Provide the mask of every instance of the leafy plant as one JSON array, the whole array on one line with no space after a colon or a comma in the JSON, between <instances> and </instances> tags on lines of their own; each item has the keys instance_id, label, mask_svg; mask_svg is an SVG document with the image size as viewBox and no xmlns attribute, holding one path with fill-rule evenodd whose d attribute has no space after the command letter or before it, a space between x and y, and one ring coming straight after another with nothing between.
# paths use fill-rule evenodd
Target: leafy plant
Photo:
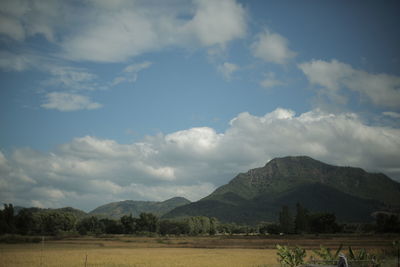
<instances>
[{"instance_id":1,"label":"leafy plant","mask_svg":"<svg viewBox=\"0 0 400 267\"><path fill-rule=\"evenodd\" d=\"M304 258L306 257L306 253L305 249L298 247L290 248L286 246L284 246L276 245L278 251L277 254L279 256L278 260L281 264L283 266L295 267L304 264Z\"/></svg>"},{"instance_id":2,"label":"leafy plant","mask_svg":"<svg viewBox=\"0 0 400 267\"><path fill-rule=\"evenodd\" d=\"M367 252L364 248L359 250L360 251L356 252L349 246L349 253L348 257L350 261L358 261L362 262L363 261L367 261L371 263L374 267L380 266L380 260L377 256L377 255Z\"/></svg>"},{"instance_id":3,"label":"leafy plant","mask_svg":"<svg viewBox=\"0 0 400 267\"><path fill-rule=\"evenodd\" d=\"M313 250L313 252L323 260L329 261L333 261L338 259L338 256L343 246L343 244L341 244L338 248L334 254L332 252L330 248L326 248L321 245L319 250Z\"/></svg>"}]
</instances>

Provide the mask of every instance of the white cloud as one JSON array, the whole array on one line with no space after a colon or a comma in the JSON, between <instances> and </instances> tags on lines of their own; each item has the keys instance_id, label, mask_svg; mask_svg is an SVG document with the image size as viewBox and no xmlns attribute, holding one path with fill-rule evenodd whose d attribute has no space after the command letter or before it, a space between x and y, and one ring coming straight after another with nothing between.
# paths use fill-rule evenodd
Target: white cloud
<instances>
[{"instance_id":1,"label":"white cloud","mask_svg":"<svg viewBox=\"0 0 400 267\"><path fill-rule=\"evenodd\" d=\"M32 68L32 66L34 66L35 59L30 55L16 54L5 51L0 51L0 69L7 71L23 71L27 69Z\"/></svg>"},{"instance_id":2,"label":"white cloud","mask_svg":"<svg viewBox=\"0 0 400 267\"><path fill-rule=\"evenodd\" d=\"M225 47L228 42L245 36L247 23L245 9L234 0L222 0L218 1L204 0L187 1L183 0L159 1L105 1L85 1L79 4L70 1L52 0L2 0L0 7L0 35L4 36L14 42L22 42L36 35L41 35L61 50L60 55L69 59L76 60L103 62L123 62L133 57L172 46L185 48L218 46Z\"/></svg>"},{"instance_id":3,"label":"white cloud","mask_svg":"<svg viewBox=\"0 0 400 267\"><path fill-rule=\"evenodd\" d=\"M145 62L137 63L129 65L123 69L123 76L119 76L114 79L111 85L114 86L124 82L128 82L132 83L136 82L136 81L138 77L138 73L143 70L149 68L152 64L152 62L146 61Z\"/></svg>"},{"instance_id":4,"label":"white cloud","mask_svg":"<svg viewBox=\"0 0 400 267\"><path fill-rule=\"evenodd\" d=\"M150 67L152 64L151 62L147 61L140 63L132 64L128 66L124 69L124 72L129 73L136 73L140 71Z\"/></svg>"},{"instance_id":5,"label":"white cloud","mask_svg":"<svg viewBox=\"0 0 400 267\"><path fill-rule=\"evenodd\" d=\"M55 109L61 111L68 111L85 110L83 109L90 110L97 109L102 107L100 103L93 102L86 96L81 95L77 94L58 92L51 92L46 94L46 98L45 102L40 106L46 109Z\"/></svg>"},{"instance_id":6,"label":"white cloud","mask_svg":"<svg viewBox=\"0 0 400 267\"><path fill-rule=\"evenodd\" d=\"M275 73L271 72L270 72L265 75L265 79L260 82L260 85L265 88L270 88L278 86L281 86L285 84L281 81L275 78Z\"/></svg>"},{"instance_id":7,"label":"white cloud","mask_svg":"<svg viewBox=\"0 0 400 267\"><path fill-rule=\"evenodd\" d=\"M192 20L185 25L186 30L192 31L202 44L206 46L219 45L223 45L233 39L244 37L246 30L246 15L245 11L241 5L236 3L234 0L223 0L219 1L207 0L196 0L196 12Z\"/></svg>"},{"instance_id":8,"label":"white cloud","mask_svg":"<svg viewBox=\"0 0 400 267\"><path fill-rule=\"evenodd\" d=\"M55 28L61 25L61 22L63 18L62 11L66 11L62 1L54 0L43 0L39 1L25 0L2 0L0 7L0 33L13 39L18 41L22 41L31 36L38 34L42 35L49 41L54 42Z\"/></svg>"},{"instance_id":9,"label":"white cloud","mask_svg":"<svg viewBox=\"0 0 400 267\"><path fill-rule=\"evenodd\" d=\"M45 87L55 88L54 87L65 89L70 91L85 90L95 90L99 89L94 82L98 77L94 74L87 71L83 69L65 66L61 66L49 64L48 65L44 64L46 65L42 65L42 70L50 72L51 77L41 83Z\"/></svg>"},{"instance_id":10,"label":"white cloud","mask_svg":"<svg viewBox=\"0 0 400 267\"><path fill-rule=\"evenodd\" d=\"M70 59L109 62L121 62L133 57L149 52L156 51L168 46L189 47L198 46L202 47L225 46L228 41L244 37L246 30L246 12L241 5L232 0L208 1L194 1L194 3L182 1L172 2L173 9L161 1L156 5L143 2L126 2L122 5L118 4L111 5L93 1L85 14L85 18L81 20L81 26L79 31L64 37L62 44L65 56Z\"/></svg>"},{"instance_id":11,"label":"white cloud","mask_svg":"<svg viewBox=\"0 0 400 267\"><path fill-rule=\"evenodd\" d=\"M218 66L218 70L228 82L229 81L233 78L232 77L233 73L239 70L239 66L233 63L226 62L221 65Z\"/></svg>"},{"instance_id":12,"label":"white cloud","mask_svg":"<svg viewBox=\"0 0 400 267\"><path fill-rule=\"evenodd\" d=\"M276 33L274 33L268 30L263 31L265 32L259 34L256 41L250 47L253 55L258 58L262 59L267 62L270 62L278 64L285 64L291 59L296 56L295 52L289 49L288 40L284 37Z\"/></svg>"},{"instance_id":13,"label":"white cloud","mask_svg":"<svg viewBox=\"0 0 400 267\"><path fill-rule=\"evenodd\" d=\"M400 113L396 112L387 111L382 113L382 114L386 116L388 116L392 118L399 119L400 117Z\"/></svg>"},{"instance_id":14,"label":"white cloud","mask_svg":"<svg viewBox=\"0 0 400 267\"><path fill-rule=\"evenodd\" d=\"M349 65L332 59L330 62L321 60L312 60L312 61L299 64L298 66L307 77L311 84L322 86L321 91L331 99L342 104L346 102L346 95L343 89L345 89L356 92L376 106L389 107L397 108L400 104L400 77L392 75L382 74L374 74L361 70L354 69Z\"/></svg>"},{"instance_id":15,"label":"white cloud","mask_svg":"<svg viewBox=\"0 0 400 267\"><path fill-rule=\"evenodd\" d=\"M67 57L77 60L102 61L105 62L115 62L124 61L131 57L156 49L160 43L153 27L152 22L146 18L140 13L133 10L122 10L117 13L111 13L105 12L97 16L92 18L93 23L88 23L83 25L81 32L77 34L65 39L63 46Z\"/></svg>"},{"instance_id":16,"label":"white cloud","mask_svg":"<svg viewBox=\"0 0 400 267\"><path fill-rule=\"evenodd\" d=\"M9 158L0 152L0 191L1 201L10 202L20 205L31 205L37 203L46 206L64 206L69 205L90 209L106 202L127 199L162 200L175 196L185 196L192 200L196 200L209 194L218 186L226 183L238 173L246 171L251 168L261 166L274 157L293 155L307 155L331 164L361 167L371 171L383 172L400 181L400 172L398 157L400 150L400 130L395 128L366 125L353 113L333 114L315 110L298 115L288 109L278 109L263 116L256 116L243 112L231 120L229 127L224 133L217 133L214 129L206 127L188 129L164 135L149 136L140 142L129 144L120 144L115 141L88 136L75 139L48 153L36 151L32 149L16 149Z\"/></svg>"},{"instance_id":17,"label":"white cloud","mask_svg":"<svg viewBox=\"0 0 400 267\"><path fill-rule=\"evenodd\" d=\"M17 40L19 41L24 39L25 37L25 32L21 24L16 18L5 16L0 14L0 33L7 35L13 39Z\"/></svg>"}]
</instances>

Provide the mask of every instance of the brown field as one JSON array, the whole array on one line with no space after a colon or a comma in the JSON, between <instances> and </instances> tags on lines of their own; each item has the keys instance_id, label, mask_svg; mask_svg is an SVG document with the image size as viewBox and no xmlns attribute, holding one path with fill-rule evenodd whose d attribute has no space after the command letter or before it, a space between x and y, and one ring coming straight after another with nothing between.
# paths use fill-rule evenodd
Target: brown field
<instances>
[{"instance_id":1,"label":"brown field","mask_svg":"<svg viewBox=\"0 0 400 267\"><path fill-rule=\"evenodd\" d=\"M86 266L108 266L168 266L172 267L187 266L278 266L275 244L288 245L299 245L309 250L323 245L327 247L336 248L341 244L355 248L364 248L376 252L390 248L392 240L399 240L399 236L332 236L274 237L240 236L190 237L135 237L116 236L98 238L94 237L76 238L71 238L60 240L45 240L44 244L40 243L32 244L0 244L0 266ZM308 252L309 257L313 253Z\"/></svg>"}]
</instances>

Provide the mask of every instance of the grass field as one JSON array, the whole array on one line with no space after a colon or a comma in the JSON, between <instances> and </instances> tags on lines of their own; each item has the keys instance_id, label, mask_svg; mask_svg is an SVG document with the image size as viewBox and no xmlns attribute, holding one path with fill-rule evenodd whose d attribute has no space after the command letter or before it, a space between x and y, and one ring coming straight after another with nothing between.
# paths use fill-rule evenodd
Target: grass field
<instances>
[{"instance_id":1,"label":"grass field","mask_svg":"<svg viewBox=\"0 0 400 267\"><path fill-rule=\"evenodd\" d=\"M128 266L168 266L172 267L187 266L278 266L276 252L274 248L276 244L291 245L299 245L307 249L316 248L321 244L327 247L337 248L341 242L346 246L350 245L355 248L364 247L370 250L378 251L390 247L391 241L397 237L379 236L369 236L363 237L345 236L317 237L313 236L307 237L270 237L266 238L237 236L233 237L183 237L159 238L114 236L116 237L98 238L93 237L79 238L72 238L60 240L45 240L44 244L40 243L32 244L0 244L0 266Z\"/></svg>"}]
</instances>

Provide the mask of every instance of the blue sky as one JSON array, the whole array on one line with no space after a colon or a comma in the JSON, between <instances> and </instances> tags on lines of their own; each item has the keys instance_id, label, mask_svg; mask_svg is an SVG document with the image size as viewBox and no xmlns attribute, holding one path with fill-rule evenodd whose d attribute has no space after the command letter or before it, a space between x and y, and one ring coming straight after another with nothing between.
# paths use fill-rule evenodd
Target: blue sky
<instances>
[{"instance_id":1,"label":"blue sky","mask_svg":"<svg viewBox=\"0 0 400 267\"><path fill-rule=\"evenodd\" d=\"M128 199L161 200L180 195L195 201L205 196L240 172L263 165L274 157L292 155L307 155L332 164L361 167L369 171L382 172L400 181L400 21L398 17L400 6L397 1L238 1L232 0L108 1L104 0L72 1L5 0L0 3L0 200L18 205L46 207L72 206L88 210L106 202Z\"/></svg>"}]
</instances>

